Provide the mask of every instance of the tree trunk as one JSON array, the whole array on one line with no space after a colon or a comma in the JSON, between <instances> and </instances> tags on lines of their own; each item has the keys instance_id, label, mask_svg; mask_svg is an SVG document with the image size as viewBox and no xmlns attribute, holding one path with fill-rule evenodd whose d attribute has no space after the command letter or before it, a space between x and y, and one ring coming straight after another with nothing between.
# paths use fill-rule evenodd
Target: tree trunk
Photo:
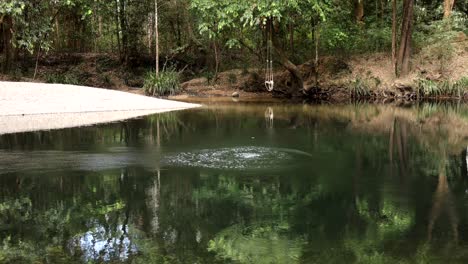
<instances>
[{"instance_id":1,"label":"tree trunk","mask_svg":"<svg viewBox=\"0 0 468 264\"><path fill-rule=\"evenodd\" d=\"M4 52L4 32L3 28L4 28L3 20L3 16L1 17L0 18L0 54ZM1 61L0 64L1 66Z\"/></svg>"},{"instance_id":2,"label":"tree trunk","mask_svg":"<svg viewBox=\"0 0 468 264\"><path fill-rule=\"evenodd\" d=\"M115 12L116 10L115 19L115 25L116 29L115 30L117 41L117 45L119 56L120 57L122 57L121 48L119 28L119 11L118 0L116 0L115 3Z\"/></svg>"},{"instance_id":3,"label":"tree trunk","mask_svg":"<svg viewBox=\"0 0 468 264\"><path fill-rule=\"evenodd\" d=\"M148 44L147 42L148 48L148 49L150 56L151 56L153 52L153 48L152 44L154 28L154 21L153 14L150 13L148 16L148 21L147 38Z\"/></svg>"},{"instance_id":4,"label":"tree trunk","mask_svg":"<svg viewBox=\"0 0 468 264\"><path fill-rule=\"evenodd\" d=\"M125 9L125 1L123 0L119 0L120 6L119 12L120 22L120 28L122 32L122 56L121 60L125 62L126 64L128 61L128 34L126 18Z\"/></svg>"},{"instance_id":5,"label":"tree trunk","mask_svg":"<svg viewBox=\"0 0 468 264\"><path fill-rule=\"evenodd\" d=\"M106 34L110 36L110 41L111 41L110 45L110 49L111 53L114 53L115 52L114 39L114 33L112 32L111 25L107 25L106 30Z\"/></svg>"},{"instance_id":6,"label":"tree trunk","mask_svg":"<svg viewBox=\"0 0 468 264\"><path fill-rule=\"evenodd\" d=\"M11 16L5 16L3 20L3 36L4 50L5 58L4 62L3 69L4 72L8 72L10 70L12 61L11 62L12 52L12 28L13 20Z\"/></svg>"},{"instance_id":7,"label":"tree trunk","mask_svg":"<svg viewBox=\"0 0 468 264\"><path fill-rule=\"evenodd\" d=\"M311 20L312 30L312 37L314 44L314 56L313 54L314 60L314 71L315 87L318 87L318 81L319 75L318 71L319 61L319 41L318 24L315 19L313 19Z\"/></svg>"},{"instance_id":8,"label":"tree trunk","mask_svg":"<svg viewBox=\"0 0 468 264\"><path fill-rule=\"evenodd\" d=\"M451 15L454 4L454 1L456 0L444 0L444 6L443 4L444 10L444 14L443 18L446 19L450 17Z\"/></svg>"},{"instance_id":9,"label":"tree trunk","mask_svg":"<svg viewBox=\"0 0 468 264\"><path fill-rule=\"evenodd\" d=\"M102 17L101 13L99 13L97 18L98 26L98 41L100 42L101 39L103 35L103 24ZM97 48L99 52L103 51L100 49L102 49L102 45L101 45L97 47ZM97 12L101 12L100 10Z\"/></svg>"},{"instance_id":10,"label":"tree trunk","mask_svg":"<svg viewBox=\"0 0 468 264\"><path fill-rule=\"evenodd\" d=\"M98 16L98 31L99 37L100 39L103 34L103 25L102 16L100 13Z\"/></svg>"},{"instance_id":11,"label":"tree trunk","mask_svg":"<svg viewBox=\"0 0 468 264\"><path fill-rule=\"evenodd\" d=\"M316 25L314 34L315 40L315 53L314 68L315 86L318 87L319 71L318 72L319 64L319 40L318 25L317 27Z\"/></svg>"},{"instance_id":12,"label":"tree trunk","mask_svg":"<svg viewBox=\"0 0 468 264\"><path fill-rule=\"evenodd\" d=\"M294 51L294 26L292 22L290 22L289 25L289 38L290 52L293 53Z\"/></svg>"},{"instance_id":13,"label":"tree trunk","mask_svg":"<svg viewBox=\"0 0 468 264\"><path fill-rule=\"evenodd\" d=\"M179 12L177 12L176 19L176 29L177 35L176 33L177 38L177 42L176 42L178 47L182 46L182 37L181 28L180 24L181 24Z\"/></svg>"},{"instance_id":14,"label":"tree trunk","mask_svg":"<svg viewBox=\"0 0 468 264\"><path fill-rule=\"evenodd\" d=\"M39 41L38 46L38 48L36 56L35 68L33 78L34 81L36 78L37 73L38 69L40 55L41 49L41 44Z\"/></svg>"},{"instance_id":15,"label":"tree trunk","mask_svg":"<svg viewBox=\"0 0 468 264\"><path fill-rule=\"evenodd\" d=\"M409 66L411 54L412 29L413 19L413 10L414 0L404 0L404 4L403 9L404 7L400 44L397 65L400 71L399 70L400 75L404 76L409 73Z\"/></svg>"},{"instance_id":16,"label":"tree trunk","mask_svg":"<svg viewBox=\"0 0 468 264\"><path fill-rule=\"evenodd\" d=\"M397 47L396 43L397 39L397 25L396 6L396 0L392 0L392 65L394 74L397 75L397 64L396 51Z\"/></svg>"},{"instance_id":17,"label":"tree trunk","mask_svg":"<svg viewBox=\"0 0 468 264\"><path fill-rule=\"evenodd\" d=\"M218 47L216 39L214 39L213 44L215 59L215 72L213 80L215 84L216 82L218 77L219 65L219 60Z\"/></svg>"},{"instance_id":18,"label":"tree trunk","mask_svg":"<svg viewBox=\"0 0 468 264\"><path fill-rule=\"evenodd\" d=\"M304 83L302 75L299 70L297 66L289 60L284 51L281 47L281 44L279 43L274 29L272 31L272 42L276 52L279 56L280 62L291 74L296 85L298 90L303 91L304 89ZM272 23L271 21L268 23Z\"/></svg>"},{"instance_id":19,"label":"tree trunk","mask_svg":"<svg viewBox=\"0 0 468 264\"><path fill-rule=\"evenodd\" d=\"M355 0L355 19L357 23L361 23L363 21L364 13L364 5L363 0Z\"/></svg>"},{"instance_id":20,"label":"tree trunk","mask_svg":"<svg viewBox=\"0 0 468 264\"><path fill-rule=\"evenodd\" d=\"M97 15L96 4L94 1L92 16L91 24L92 40L93 48L93 52L97 53L97 43L99 38L96 28L95 30L95 26L97 23Z\"/></svg>"},{"instance_id":21,"label":"tree trunk","mask_svg":"<svg viewBox=\"0 0 468 264\"><path fill-rule=\"evenodd\" d=\"M159 74L159 24L158 26L159 22L158 8L158 4L157 0L155 0L155 14L154 18L155 22L155 40L156 38L155 46L156 46L155 50L156 70L155 68L156 74L156 78Z\"/></svg>"},{"instance_id":22,"label":"tree trunk","mask_svg":"<svg viewBox=\"0 0 468 264\"><path fill-rule=\"evenodd\" d=\"M385 3L387 3L383 0L380 0L380 12L379 17L380 15L380 21L383 26L384 15Z\"/></svg>"},{"instance_id":23,"label":"tree trunk","mask_svg":"<svg viewBox=\"0 0 468 264\"><path fill-rule=\"evenodd\" d=\"M61 48L60 37L60 30L58 17L55 17L55 27L56 33L55 31L56 35L56 49L60 49Z\"/></svg>"},{"instance_id":24,"label":"tree trunk","mask_svg":"<svg viewBox=\"0 0 468 264\"><path fill-rule=\"evenodd\" d=\"M204 53L206 53L206 51L200 40L196 37L192 27L193 22L192 21L190 13L188 11L190 7L185 4L185 1L182 5L182 10L181 10L183 13L182 17L185 18L184 22L185 26L185 30L187 34L186 34L188 38L189 46L193 44L197 47L198 50Z\"/></svg>"}]
</instances>

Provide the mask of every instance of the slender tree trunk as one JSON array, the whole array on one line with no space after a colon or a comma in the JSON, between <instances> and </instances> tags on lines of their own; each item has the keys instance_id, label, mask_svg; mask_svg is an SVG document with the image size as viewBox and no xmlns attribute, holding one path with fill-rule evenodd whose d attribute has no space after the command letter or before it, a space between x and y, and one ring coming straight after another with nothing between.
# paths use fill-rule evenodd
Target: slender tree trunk
<instances>
[{"instance_id":1,"label":"slender tree trunk","mask_svg":"<svg viewBox=\"0 0 468 264\"><path fill-rule=\"evenodd\" d=\"M119 25L119 11L118 0L116 0L115 3L115 12L116 10L115 17L115 25L116 29L115 30L117 42L117 47L119 55L119 57L122 57L121 49L120 36L119 30L120 32Z\"/></svg>"},{"instance_id":2,"label":"slender tree trunk","mask_svg":"<svg viewBox=\"0 0 468 264\"><path fill-rule=\"evenodd\" d=\"M97 42L101 42L100 41L103 35L103 28L102 17L100 11L100 10L97 11L99 12L98 15L97 19L98 25L98 35ZM102 45L100 45L97 47L99 52L103 51L102 50Z\"/></svg>"},{"instance_id":3,"label":"slender tree trunk","mask_svg":"<svg viewBox=\"0 0 468 264\"><path fill-rule=\"evenodd\" d=\"M100 13L98 16L98 32L100 38L103 34L103 26L102 17Z\"/></svg>"},{"instance_id":4,"label":"slender tree trunk","mask_svg":"<svg viewBox=\"0 0 468 264\"><path fill-rule=\"evenodd\" d=\"M126 64L128 61L128 34L126 18L125 9L125 0L119 0L120 6L119 12L120 22L120 28L122 32L122 58L121 58Z\"/></svg>"},{"instance_id":5,"label":"slender tree trunk","mask_svg":"<svg viewBox=\"0 0 468 264\"><path fill-rule=\"evenodd\" d=\"M216 83L218 77L219 65L219 60L218 47L216 39L214 39L213 44L215 59L215 72L213 80L214 80L214 83Z\"/></svg>"},{"instance_id":6,"label":"slender tree trunk","mask_svg":"<svg viewBox=\"0 0 468 264\"><path fill-rule=\"evenodd\" d=\"M289 38L290 52L293 53L294 51L294 26L292 22L290 22L288 26L289 26Z\"/></svg>"},{"instance_id":7,"label":"slender tree trunk","mask_svg":"<svg viewBox=\"0 0 468 264\"><path fill-rule=\"evenodd\" d=\"M173 32L176 34L170 34L170 39L167 40L169 46L173 46L175 42L176 44L177 42L177 30L176 21L175 23L174 19L170 19L172 20L169 20L169 25L171 29L171 32Z\"/></svg>"},{"instance_id":8,"label":"slender tree trunk","mask_svg":"<svg viewBox=\"0 0 468 264\"><path fill-rule=\"evenodd\" d=\"M444 19L445 19L449 18L451 15L454 4L454 1L456 0L444 0L444 6L443 4L444 10L444 17L443 15Z\"/></svg>"},{"instance_id":9,"label":"slender tree trunk","mask_svg":"<svg viewBox=\"0 0 468 264\"><path fill-rule=\"evenodd\" d=\"M60 30L58 17L55 17L55 25L56 41L55 45L57 49L60 49L61 48L60 37Z\"/></svg>"},{"instance_id":10,"label":"slender tree trunk","mask_svg":"<svg viewBox=\"0 0 468 264\"><path fill-rule=\"evenodd\" d=\"M395 76L397 73L397 60L396 55L397 43L396 45L397 37L397 25L396 6L396 0L392 0L392 65Z\"/></svg>"},{"instance_id":11,"label":"slender tree trunk","mask_svg":"<svg viewBox=\"0 0 468 264\"><path fill-rule=\"evenodd\" d=\"M80 46L79 50L80 52L84 52L85 51L85 47L86 43L85 45L83 37L84 35L84 25L83 21L79 20L80 21L79 24L79 29L80 29L79 31L80 35L79 42L79 48Z\"/></svg>"},{"instance_id":12,"label":"slender tree trunk","mask_svg":"<svg viewBox=\"0 0 468 264\"><path fill-rule=\"evenodd\" d=\"M37 74L39 62L40 55L41 49L41 44L39 41L38 48L36 56L35 71L34 70L33 80L35 80Z\"/></svg>"},{"instance_id":13,"label":"slender tree trunk","mask_svg":"<svg viewBox=\"0 0 468 264\"><path fill-rule=\"evenodd\" d=\"M315 84L316 88L318 86L319 72L319 39L318 26L316 26L315 33L315 55L314 66Z\"/></svg>"},{"instance_id":14,"label":"slender tree trunk","mask_svg":"<svg viewBox=\"0 0 468 264\"><path fill-rule=\"evenodd\" d=\"M177 39L177 45L178 47L182 46L182 39L181 32L181 28L180 23L181 25L179 12L177 12L176 19L176 29L177 35L176 33Z\"/></svg>"},{"instance_id":15,"label":"slender tree trunk","mask_svg":"<svg viewBox=\"0 0 468 264\"><path fill-rule=\"evenodd\" d=\"M316 23L315 19L313 19L311 20L312 28L312 36L314 44L314 71L315 87L319 86L318 85L318 81L319 75L318 71L319 63L319 38L318 27L318 23Z\"/></svg>"},{"instance_id":16,"label":"slender tree trunk","mask_svg":"<svg viewBox=\"0 0 468 264\"><path fill-rule=\"evenodd\" d=\"M74 35L73 38L73 42L72 49L76 51L78 47L78 39L76 35ZM77 23L78 19L77 20L76 15L73 15L74 22L73 25L73 32L77 32L78 30L78 21Z\"/></svg>"},{"instance_id":17,"label":"slender tree trunk","mask_svg":"<svg viewBox=\"0 0 468 264\"><path fill-rule=\"evenodd\" d=\"M396 122L395 117L392 121L392 124L390 130L389 150L389 160L391 164L392 166L393 164L393 153L394 141L395 123Z\"/></svg>"},{"instance_id":18,"label":"slender tree trunk","mask_svg":"<svg viewBox=\"0 0 468 264\"><path fill-rule=\"evenodd\" d=\"M94 2L93 6L92 19L91 24L92 38L93 48L92 48L95 53L97 52L97 46L98 38L99 38L96 28L95 30L95 26L97 23L97 17L96 2Z\"/></svg>"},{"instance_id":19,"label":"slender tree trunk","mask_svg":"<svg viewBox=\"0 0 468 264\"><path fill-rule=\"evenodd\" d=\"M11 62L12 52L12 36L11 29L12 31L13 20L11 16L5 16L3 20L3 35L4 49L5 57L3 70L4 72L8 72L10 70L12 61Z\"/></svg>"},{"instance_id":20,"label":"slender tree trunk","mask_svg":"<svg viewBox=\"0 0 468 264\"><path fill-rule=\"evenodd\" d=\"M148 25L147 36L148 40L147 46L148 44L148 50L150 55L150 57L153 52L152 42L153 38L154 25L154 21L153 14L150 13L148 16Z\"/></svg>"},{"instance_id":21,"label":"slender tree trunk","mask_svg":"<svg viewBox=\"0 0 468 264\"><path fill-rule=\"evenodd\" d=\"M0 53L3 53L4 51L4 45L5 47L4 38L4 32L3 27L4 29L3 20L3 16L1 16L0 19ZM0 62L0 66L2 63L4 62Z\"/></svg>"},{"instance_id":22,"label":"slender tree trunk","mask_svg":"<svg viewBox=\"0 0 468 264\"><path fill-rule=\"evenodd\" d=\"M399 73L403 76L408 74L410 69L411 46L412 36L413 11L414 0L404 0L404 9L402 26L400 44L398 56L397 65L400 70Z\"/></svg>"},{"instance_id":23,"label":"slender tree trunk","mask_svg":"<svg viewBox=\"0 0 468 264\"><path fill-rule=\"evenodd\" d=\"M159 74L159 23L158 4L157 0L155 0L155 18L154 16L155 22L155 40L156 38L155 47L155 53L156 67L155 72L156 70L156 76L160 75Z\"/></svg>"},{"instance_id":24,"label":"slender tree trunk","mask_svg":"<svg viewBox=\"0 0 468 264\"><path fill-rule=\"evenodd\" d=\"M113 53L115 52L114 39L114 33L112 32L111 25L107 25L106 30L106 35L107 33L110 37L111 44L110 48L112 54Z\"/></svg>"},{"instance_id":25,"label":"slender tree trunk","mask_svg":"<svg viewBox=\"0 0 468 264\"><path fill-rule=\"evenodd\" d=\"M380 21L383 26L384 13L385 5L386 2L383 0L379 0L380 2Z\"/></svg>"}]
</instances>

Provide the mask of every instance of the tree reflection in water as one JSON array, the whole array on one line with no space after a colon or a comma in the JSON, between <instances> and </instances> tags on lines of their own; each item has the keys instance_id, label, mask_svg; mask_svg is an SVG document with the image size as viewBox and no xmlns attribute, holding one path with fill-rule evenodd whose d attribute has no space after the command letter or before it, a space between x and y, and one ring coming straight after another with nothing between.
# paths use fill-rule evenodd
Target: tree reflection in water
<instances>
[{"instance_id":1,"label":"tree reflection in water","mask_svg":"<svg viewBox=\"0 0 468 264\"><path fill-rule=\"evenodd\" d=\"M273 105L274 127L265 116L265 104L239 107L215 107L162 115L101 126L0 136L3 170L0 174L0 263L118 263L223 263L227 262L256 263L371 263L465 262L468 258L464 248L468 242L466 193L468 182L466 143L468 127L465 107L454 109L443 106L416 106L412 108L357 105L333 106L295 106ZM182 153L197 153L201 150L235 150L248 146L255 150L277 150L291 158L279 163L280 154L267 156L268 165L257 171L247 165L258 157L251 151L228 158L237 161L244 159L240 169L201 165L192 166L162 161Z\"/></svg>"}]
</instances>

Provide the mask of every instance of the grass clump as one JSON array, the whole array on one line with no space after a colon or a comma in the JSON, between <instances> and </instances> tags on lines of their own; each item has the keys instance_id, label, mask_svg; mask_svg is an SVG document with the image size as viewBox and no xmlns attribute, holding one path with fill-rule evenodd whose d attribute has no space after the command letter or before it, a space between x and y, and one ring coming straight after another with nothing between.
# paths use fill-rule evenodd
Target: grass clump
<instances>
[{"instance_id":1,"label":"grass clump","mask_svg":"<svg viewBox=\"0 0 468 264\"><path fill-rule=\"evenodd\" d=\"M47 83L66 84L76 85L80 85L81 83L80 78L76 75L73 73L68 72L66 73L55 73L47 74L45 77Z\"/></svg>"},{"instance_id":2,"label":"grass clump","mask_svg":"<svg viewBox=\"0 0 468 264\"><path fill-rule=\"evenodd\" d=\"M143 86L144 90L147 95L158 96L162 96L175 95L181 91L180 80L180 73L173 69L169 69L161 72L156 76L155 72L148 72L144 81L144 85Z\"/></svg>"},{"instance_id":3,"label":"grass clump","mask_svg":"<svg viewBox=\"0 0 468 264\"><path fill-rule=\"evenodd\" d=\"M350 85L351 91L352 96L355 98L359 98L368 97L372 96L372 89L380 85L380 80L377 78L361 78L357 77L354 81L352 81Z\"/></svg>"},{"instance_id":4,"label":"grass clump","mask_svg":"<svg viewBox=\"0 0 468 264\"><path fill-rule=\"evenodd\" d=\"M468 77L464 77L459 80L455 82L451 82L447 80L440 81L436 81L424 79L419 79L417 85L419 94L423 97L435 98L440 97L460 97L464 96L464 94L468 89Z\"/></svg>"},{"instance_id":5,"label":"grass clump","mask_svg":"<svg viewBox=\"0 0 468 264\"><path fill-rule=\"evenodd\" d=\"M232 73L231 72L228 76L228 80L230 84L235 84L237 82L237 78L236 74Z\"/></svg>"},{"instance_id":6,"label":"grass clump","mask_svg":"<svg viewBox=\"0 0 468 264\"><path fill-rule=\"evenodd\" d=\"M459 87L459 89L462 89L464 91L468 90L468 76L464 77L461 78L461 79L456 82L455 81L455 85Z\"/></svg>"},{"instance_id":7,"label":"grass clump","mask_svg":"<svg viewBox=\"0 0 468 264\"><path fill-rule=\"evenodd\" d=\"M216 81L215 78L215 73L211 71L207 71L202 74L202 77L206 78L207 82L207 85L211 85L212 84Z\"/></svg>"}]
</instances>

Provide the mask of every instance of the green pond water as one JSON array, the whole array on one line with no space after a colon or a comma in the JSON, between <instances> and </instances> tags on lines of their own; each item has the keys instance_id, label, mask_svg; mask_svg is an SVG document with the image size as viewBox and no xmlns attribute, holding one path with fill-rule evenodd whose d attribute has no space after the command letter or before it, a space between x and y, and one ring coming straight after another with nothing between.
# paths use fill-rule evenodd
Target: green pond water
<instances>
[{"instance_id":1,"label":"green pond water","mask_svg":"<svg viewBox=\"0 0 468 264\"><path fill-rule=\"evenodd\" d=\"M296 105L264 104L211 104L202 108L156 115L116 123L79 128L0 135L0 263L386 263L466 263L468 259L468 178L467 173L468 105L426 104L407 106L371 105Z\"/></svg>"}]
</instances>

